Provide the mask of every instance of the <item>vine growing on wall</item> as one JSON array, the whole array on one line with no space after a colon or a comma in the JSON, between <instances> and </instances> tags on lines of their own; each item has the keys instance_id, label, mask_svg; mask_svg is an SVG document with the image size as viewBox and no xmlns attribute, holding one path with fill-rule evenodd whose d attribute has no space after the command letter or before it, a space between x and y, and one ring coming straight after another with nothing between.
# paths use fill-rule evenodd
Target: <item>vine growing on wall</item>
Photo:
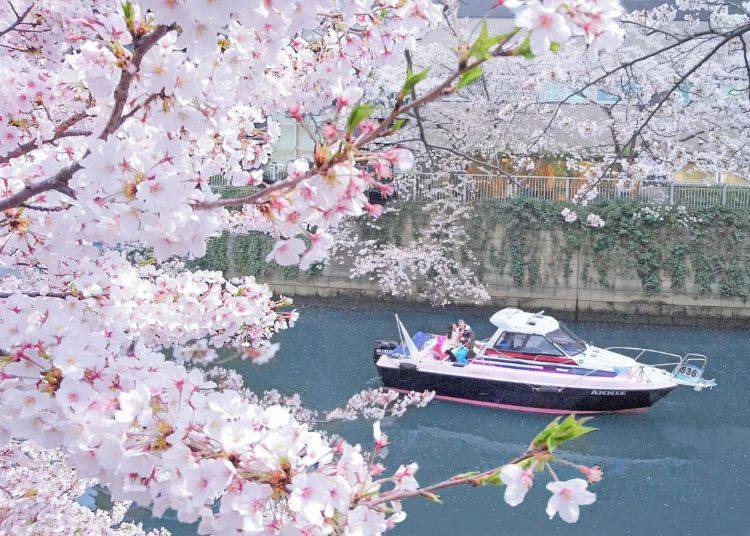
<instances>
[{"instance_id":1,"label":"vine growing on wall","mask_svg":"<svg viewBox=\"0 0 750 536\"><path fill-rule=\"evenodd\" d=\"M745 211L719 206L693 209L629 199L598 200L587 207L575 206L580 219L572 224L564 222L560 212L567 204L525 196L508 201L494 200L475 204L467 213L467 238L460 246L462 256L471 253L493 272L509 275L518 287L538 286L546 277L565 280L574 273L573 258L580 255L579 273L582 284L612 287L615 276L631 269L636 275L646 296L669 290L673 293L687 293L689 288L701 294L715 293L725 297L749 295L750 251L750 215ZM424 217L423 204L404 202L399 210L386 213L375 231L362 227L362 237L401 242L409 224L417 228ZM555 246L555 262L550 273L545 274L541 265L541 232L549 233ZM606 221L604 227L594 228L582 223L590 213L598 214Z\"/></svg>"},{"instance_id":2,"label":"vine growing on wall","mask_svg":"<svg viewBox=\"0 0 750 536\"><path fill-rule=\"evenodd\" d=\"M508 274L518 287L534 287L551 276L557 284L574 273L573 259L578 256L580 281L585 285L613 286L614 277L630 269L638 276L644 295L654 295L667 290L677 294L692 291L702 294L717 294L723 297L748 297L750 293L750 212L719 206L691 208L626 199L597 201L586 207L575 206L579 219L571 224L564 222L560 212L567 204L525 196L508 201L496 200L479 203L467 209L467 237L456 247L459 258L477 258L482 260L476 274L481 278L489 267L493 273ZM265 258L272 246L272 240L259 233L231 236L226 233L209 241L207 256L193 262L193 267L217 269L232 275L299 277L299 270L266 262ZM357 227L361 240L377 240L401 245L413 229L426 225L429 217L422 203L401 203L393 210L386 210L375 226L363 223ZM540 260L550 256L540 250L542 232L550 234L554 245L554 265L545 273ZM592 228L584 223L589 213L599 214L605 221L604 227ZM322 266L318 265L305 272L307 276L313 277L322 273Z\"/></svg>"},{"instance_id":3,"label":"vine growing on wall","mask_svg":"<svg viewBox=\"0 0 750 536\"><path fill-rule=\"evenodd\" d=\"M266 257L273 247L274 240L264 233L256 232L245 234L231 234L225 232L218 237L208 240L206 256L188 263L192 269L202 269L219 270L226 276L243 276L250 275L261 278L269 278L275 276L280 276L286 278L292 278L301 276L316 277L322 272L322 264L313 264L307 271L301 271L295 266L281 266L273 262L266 261Z\"/></svg>"},{"instance_id":4,"label":"vine growing on wall","mask_svg":"<svg viewBox=\"0 0 750 536\"><path fill-rule=\"evenodd\" d=\"M666 280L672 293L686 293L691 283L702 294L716 293L724 297L747 297L750 289L750 214L746 211L719 206L689 209L681 206L662 205L627 199L598 201L586 207L575 206L580 219L572 224L564 222L560 214L566 204L529 197L519 197L507 202L489 202L477 206L475 218L482 221L475 226L474 244L486 243L490 234L502 234L504 259L495 265L501 268L509 265L509 273L517 286L533 286L539 282L539 231L546 231L560 237L556 252L558 272L565 277L574 271L571 262L574 254L581 252L581 278L584 283L611 287L614 271L633 270L637 275L645 295L654 295L664 290ZM606 222L605 227L593 228L583 223L589 213L599 214ZM498 252L493 252L493 258L498 259Z\"/></svg>"}]
</instances>

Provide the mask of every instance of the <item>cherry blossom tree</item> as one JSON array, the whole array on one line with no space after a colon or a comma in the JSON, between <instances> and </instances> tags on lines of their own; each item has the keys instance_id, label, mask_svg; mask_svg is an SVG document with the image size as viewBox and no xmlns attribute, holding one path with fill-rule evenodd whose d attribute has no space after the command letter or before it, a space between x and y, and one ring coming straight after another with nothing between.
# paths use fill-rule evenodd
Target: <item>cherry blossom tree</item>
<instances>
[{"instance_id":1,"label":"cherry blossom tree","mask_svg":"<svg viewBox=\"0 0 750 536\"><path fill-rule=\"evenodd\" d=\"M4 491L11 509L0 509L0 523L67 523L71 531L87 521L79 509L70 520L58 512L39 515L55 481L33 484L39 498L23 503L27 481L44 463L69 491L49 506L64 508L84 486L97 481L118 501L133 501L160 516L170 507L182 522L199 522L200 533L279 532L367 534L383 532L405 518L400 501L410 497L437 498L434 491L457 485L501 484L500 467L421 488L415 478L416 464L402 465L388 478L379 459L388 440L376 425L374 454L328 435L294 397L256 396L235 374L194 365L213 363L219 347L260 364L278 349L272 335L293 325L297 315L288 301L251 277L226 280L219 272L186 270L183 260L203 256L208 239L227 229L262 231L277 240L271 256L280 264L305 266L327 258L334 232L344 220L380 210L366 201L368 188L390 193L392 169L412 166L412 152L398 145L380 148L374 142L398 132L405 114L433 101L454 95L477 79L485 62L544 50L547 42L578 34L595 47L618 42L617 6L604 0L518 4L520 25L504 35L480 34L473 43L460 45L453 70L427 90L416 93L423 74L409 72L386 107L379 111L363 97L374 72L397 58L443 16L443 7L428 0L288 1L229 2L223 0L9 1L0 10L0 212L0 260L4 268L1 299L0 444L9 443L3 463L13 481ZM279 135L278 115L293 117L308 127L317 141L312 159L292 162L287 179L267 185L259 172ZM590 431L579 420L554 421L513 464L532 470L548 469L557 444ZM430 394L413 394L397 401L389 391L363 395L329 418L365 413L375 417L425 403ZM593 502L579 479L554 487L548 510L571 522L577 520L577 505ZM219 173L248 190L243 196L224 199L210 190L208 180ZM118 526L120 513L98 516L100 526ZM62 449L52 455L35 449Z\"/></svg>"},{"instance_id":2,"label":"cherry blossom tree","mask_svg":"<svg viewBox=\"0 0 750 536\"><path fill-rule=\"evenodd\" d=\"M602 178L616 176L624 190L647 178L671 179L680 170L711 176L727 172L750 178L746 139L750 83L747 44L750 16L747 8L730 1L680 1L622 15L623 46L618 46L620 33L608 33L609 44L601 40L587 46L583 38L564 40L567 29L554 27L556 19L543 4L517 14L515 21L496 20L494 25L507 29L512 21L519 27L535 26L524 54L487 64L477 81L442 99L408 111L409 124L393 137L376 142L384 149L394 143L412 149L422 175L398 174L393 185L408 198L416 182L431 177L424 212L446 215L451 224L443 228L433 225L415 231L414 239L400 246L381 238L376 249L356 247L356 229L352 229L338 256L352 265L352 275L375 277L383 291L396 295L411 294L439 304L454 301L481 302L482 287L475 278L470 259L459 258L452 252L475 215L471 205L450 203L476 188L473 177L461 176L468 171L502 180L501 196L536 186L531 176L543 158L554 161L570 174L586 178L574 201L585 204L597 196ZM437 83L452 70L453 53L444 46L445 36L407 51L401 63L379 73L383 79L397 79L404 69L429 69L424 84ZM470 42L482 33L482 23L456 18L443 32L451 38ZM573 207L561 210L561 222L574 223L579 217ZM582 224L597 228L607 223L593 213ZM537 47L556 49L554 54L540 54ZM553 26L539 25L540 16ZM424 273L432 274L425 286Z\"/></svg>"},{"instance_id":3,"label":"cherry blossom tree","mask_svg":"<svg viewBox=\"0 0 750 536\"><path fill-rule=\"evenodd\" d=\"M612 50L581 46L574 38L556 47L556 53L492 63L485 68L480 82L467 87L448 99L431 103L413 115L410 127L401 131L399 142L418 152L425 170L464 171L469 167L501 175L513 170L520 175L532 168L539 155L562 159L572 173L584 173L593 179L614 173L637 180L651 175L670 176L688 165L707 172L730 172L747 177L750 170L744 145L745 122L750 84L746 47L750 16L745 8L729 1L698 2L683 1L623 15L624 45ZM416 48L406 61L416 69L428 67L437 79L450 69L450 54L437 42ZM458 21L456 34L478 33L476 21ZM511 161L500 166L499 156Z\"/></svg>"}]
</instances>

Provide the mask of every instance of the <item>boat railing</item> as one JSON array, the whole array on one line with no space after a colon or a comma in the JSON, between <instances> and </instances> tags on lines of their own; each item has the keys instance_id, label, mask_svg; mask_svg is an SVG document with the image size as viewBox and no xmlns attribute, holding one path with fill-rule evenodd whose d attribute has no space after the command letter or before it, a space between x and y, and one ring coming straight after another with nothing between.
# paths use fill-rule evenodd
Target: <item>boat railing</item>
<instances>
[{"instance_id":1,"label":"boat railing","mask_svg":"<svg viewBox=\"0 0 750 536\"><path fill-rule=\"evenodd\" d=\"M693 362L700 361L705 366L707 359L706 355L695 353L689 353L683 356L678 354L645 348L633 347L609 347L605 350L620 353L624 351L638 352L635 357L631 356L634 360L640 363L640 359L645 356L653 355L660 356L664 356L676 360L672 362L658 363L644 363L648 365L661 368L670 366L677 367L688 362Z\"/></svg>"},{"instance_id":2,"label":"boat railing","mask_svg":"<svg viewBox=\"0 0 750 536\"><path fill-rule=\"evenodd\" d=\"M688 353L683 356L678 354L645 348L629 347L610 347L605 350L621 353L626 352L637 352L636 357L630 356L640 364L635 367L635 373L643 374L643 366L649 366L662 369L670 373L679 384L691 386L698 390L708 387L710 388L716 385L715 380L706 380L702 379L702 375L707 363L707 355L696 353ZM661 363L640 363L641 358L649 355L664 356L677 361L672 361Z\"/></svg>"},{"instance_id":3,"label":"boat railing","mask_svg":"<svg viewBox=\"0 0 750 536\"><path fill-rule=\"evenodd\" d=\"M627 352L637 352L636 356L628 355L636 361L640 362L641 358L651 355L664 356L676 360L673 364L672 362L666 363L662 363L658 365L647 363L652 366L673 366L679 364L683 357L678 354L646 348L634 347L609 347L604 350L620 353Z\"/></svg>"}]
</instances>

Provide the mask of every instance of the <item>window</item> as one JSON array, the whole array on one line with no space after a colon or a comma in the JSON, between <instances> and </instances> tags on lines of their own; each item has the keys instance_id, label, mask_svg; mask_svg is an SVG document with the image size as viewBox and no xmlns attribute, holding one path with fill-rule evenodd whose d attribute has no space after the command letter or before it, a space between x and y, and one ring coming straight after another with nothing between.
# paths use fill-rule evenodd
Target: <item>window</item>
<instances>
[{"instance_id":1,"label":"window","mask_svg":"<svg viewBox=\"0 0 750 536\"><path fill-rule=\"evenodd\" d=\"M620 99L620 97L605 90L599 89L596 94L596 102L606 104L610 104L617 103Z\"/></svg>"},{"instance_id":2,"label":"window","mask_svg":"<svg viewBox=\"0 0 750 536\"><path fill-rule=\"evenodd\" d=\"M631 81L629 81L621 85L625 95L633 97L638 95L639 89L637 85Z\"/></svg>"},{"instance_id":3,"label":"window","mask_svg":"<svg viewBox=\"0 0 750 536\"><path fill-rule=\"evenodd\" d=\"M505 332L495 344L494 348L498 350L519 351L523 345L527 337L527 334L511 333Z\"/></svg>"},{"instance_id":4,"label":"window","mask_svg":"<svg viewBox=\"0 0 750 536\"><path fill-rule=\"evenodd\" d=\"M567 353L570 355L575 355L583 352L586 348L586 343L570 331L564 324L560 323L560 328L548 334L549 339L562 348Z\"/></svg>"},{"instance_id":5,"label":"window","mask_svg":"<svg viewBox=\"0 0 750 536\"><path fill-rule=\"evenodd\" d=\"M577 94L570 95L575 91L564 85L556 84L552 84L541 89L539 93L539 99L543 102L558 102L566 99L569 104L585 103L588 99L583 95L575 93Z\"/></svg>"},{"instance_id":6,"label":"window","mask_svg":"<svg viewBox=\"0 0 750 536\"><path fill-rule=\"evenodd\" d=\"M541 335L530 335L523 349L523 353L535 354L539 354L557 356L563 355L551 342Z\"/></svg>"},{"instance_id":7,"label":"window","mask_svg":"<svg viewBox=\"0 0 750 536\"><path fill-rule=\"evenodd\" d=\"M678 86L678 88L682 97L683 104L687 105L693 100L691 93L695 86L692 82L684 82Z\"/></svg>"}]
</instances>

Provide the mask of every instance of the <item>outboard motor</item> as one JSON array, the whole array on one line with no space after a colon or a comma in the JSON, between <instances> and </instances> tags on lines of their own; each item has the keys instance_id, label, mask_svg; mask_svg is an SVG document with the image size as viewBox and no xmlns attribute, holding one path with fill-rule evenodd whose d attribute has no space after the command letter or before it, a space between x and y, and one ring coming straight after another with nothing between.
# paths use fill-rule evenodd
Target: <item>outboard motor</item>
<instances>
[{"instance_id":1,"label":"outboard motor","mask_svg":"<svg viewBox=\"0 0 750 536\"><path fill-rule=\"evenodd\" d=\"M398 343L394 341L389 341L377 340L373 355L373 361L376 363L381 356L389 353L397 347Z\"/></svg>"}]
</instances>

